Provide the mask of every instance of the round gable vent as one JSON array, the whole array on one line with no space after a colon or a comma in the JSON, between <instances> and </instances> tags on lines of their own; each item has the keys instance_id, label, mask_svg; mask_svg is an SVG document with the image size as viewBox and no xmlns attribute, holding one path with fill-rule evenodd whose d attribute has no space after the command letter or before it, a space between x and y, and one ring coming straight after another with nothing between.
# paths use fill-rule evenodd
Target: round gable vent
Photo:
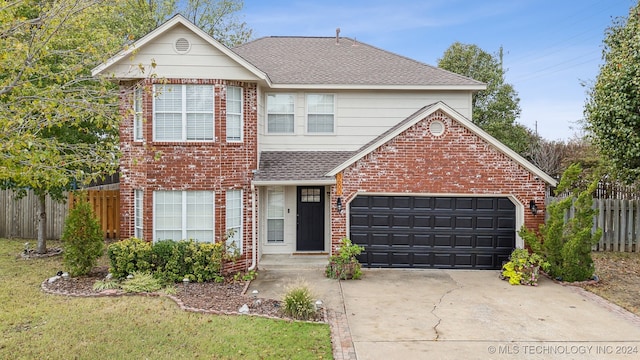
<instances>
[{"instance_id":1,"label":"round gable vent","mask_svg":"<svg viewBox=\"0 0 640 360\"><path fill-rule=\"evenodd\" d=\"M174 46L176 52L182 54L189 52L191 45L188 39L184 38L180 38L175 41Z\"/></svg>"},{"instance_id":2,"label":"round gable vent","mask_svg":"<svg viewBox=\"0 0 640 360\"><path fill-rule=\"evenodd\" d=\"M443 134L445 130L445 125L442 121L438 120L433 120L429 125L429 130L433 136L439 136Z\"/></svg>"}]
</instances>

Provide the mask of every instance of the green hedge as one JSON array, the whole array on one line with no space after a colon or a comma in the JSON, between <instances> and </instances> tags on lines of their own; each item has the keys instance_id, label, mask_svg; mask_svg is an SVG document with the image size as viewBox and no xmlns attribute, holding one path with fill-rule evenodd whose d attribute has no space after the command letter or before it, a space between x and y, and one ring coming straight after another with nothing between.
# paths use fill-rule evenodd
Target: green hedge
<instances>
[{"instance_id":1,"label":"green hedge","mask_svg":"<svg viewBox=\"0 0 640 360\"><path fill-rule=\"evenodd\" d=\"M169 282L179 282L186 277L193 281L201 282L214 280L218 281L222 279L222 267L224 247L221 243L203 243L190 240L175 241L171 240L164 240L153 243L134 238L130 238L110 245L108 251L111 266L110 270L115 278L123 278L135 271L151 272L157 277Z\"/></svg>"}]
</instances>

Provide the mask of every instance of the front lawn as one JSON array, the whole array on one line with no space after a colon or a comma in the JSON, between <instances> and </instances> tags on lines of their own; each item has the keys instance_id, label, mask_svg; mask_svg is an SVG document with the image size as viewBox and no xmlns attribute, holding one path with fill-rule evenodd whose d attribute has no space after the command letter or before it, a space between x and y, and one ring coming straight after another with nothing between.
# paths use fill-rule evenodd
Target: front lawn
<instances>
[{"instance_id":1,"label":"front lawn","mask_svg":"<svg viewBox=\"0 0 640 360\"><path fill-rule=\"evenodd\" d=\"M76 298L45 294L40 289L41 282L62 269L61 256L45 259L22 260L19 256L25 241L0 239L0 358L20 359L146 359L238 359L331 359L330 331L328 325L282 321L246 316L225 316L191 313L180 310L172 300L162 297L128 296L92 298ZM56 242L49 241L48 247L61 246Z\"/></svg>"},{"instance_id":2,"label":"front lawn","mask_svg":"<svg viewBox=\"0 0 640 360\"><path fill-rule=\"evenodd\" d=\"M584 288L640 316L640 253L602 252L592 252L596 271L600 281L594 285L585 285Z\"/></svg>"}]
</instances>

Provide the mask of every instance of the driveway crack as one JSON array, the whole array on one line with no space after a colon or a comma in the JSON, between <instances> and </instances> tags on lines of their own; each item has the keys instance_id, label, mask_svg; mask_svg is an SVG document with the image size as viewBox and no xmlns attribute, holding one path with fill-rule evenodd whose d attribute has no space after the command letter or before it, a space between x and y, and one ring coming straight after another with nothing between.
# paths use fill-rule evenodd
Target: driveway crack
<instances>
[{"instance_id":1,"label":"driveway crack","mask_svg":"<svg viewBox=\"0 0 640 360\"><path fill-rule=\"evenodd\" d=\"M441 324L442 320L435 312L442 303L445 297L453 292L462 288L463 286L459 283L457 281L453 280L455 282L456 286L445 292L433 306L431 313L437 319L437 323L433 326L433 329L435 333L435 337L434 341L438 341L440 337L440 333L438 330L438 326Z\"/></svg>"}]
</instances>

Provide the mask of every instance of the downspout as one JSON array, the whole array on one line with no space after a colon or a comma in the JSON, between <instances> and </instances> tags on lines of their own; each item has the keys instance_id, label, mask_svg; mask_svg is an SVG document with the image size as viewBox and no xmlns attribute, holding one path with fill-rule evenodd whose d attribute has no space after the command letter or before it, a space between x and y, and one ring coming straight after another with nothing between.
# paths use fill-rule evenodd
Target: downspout
<instances>
[{"instance_id":1,"label":"downspout","mask_svg":"<svg viewBox=\"0 0 640 360\"><path fill-rule=\"evenodd\" d=\"M251 200L252 222L252 263L248 270L251 271L255 269L257 265L257 249L256 242L257 244L256 227L256 219L255 190L255 186L252 182L251 187Z\"/></svg>"}]
</instances>

